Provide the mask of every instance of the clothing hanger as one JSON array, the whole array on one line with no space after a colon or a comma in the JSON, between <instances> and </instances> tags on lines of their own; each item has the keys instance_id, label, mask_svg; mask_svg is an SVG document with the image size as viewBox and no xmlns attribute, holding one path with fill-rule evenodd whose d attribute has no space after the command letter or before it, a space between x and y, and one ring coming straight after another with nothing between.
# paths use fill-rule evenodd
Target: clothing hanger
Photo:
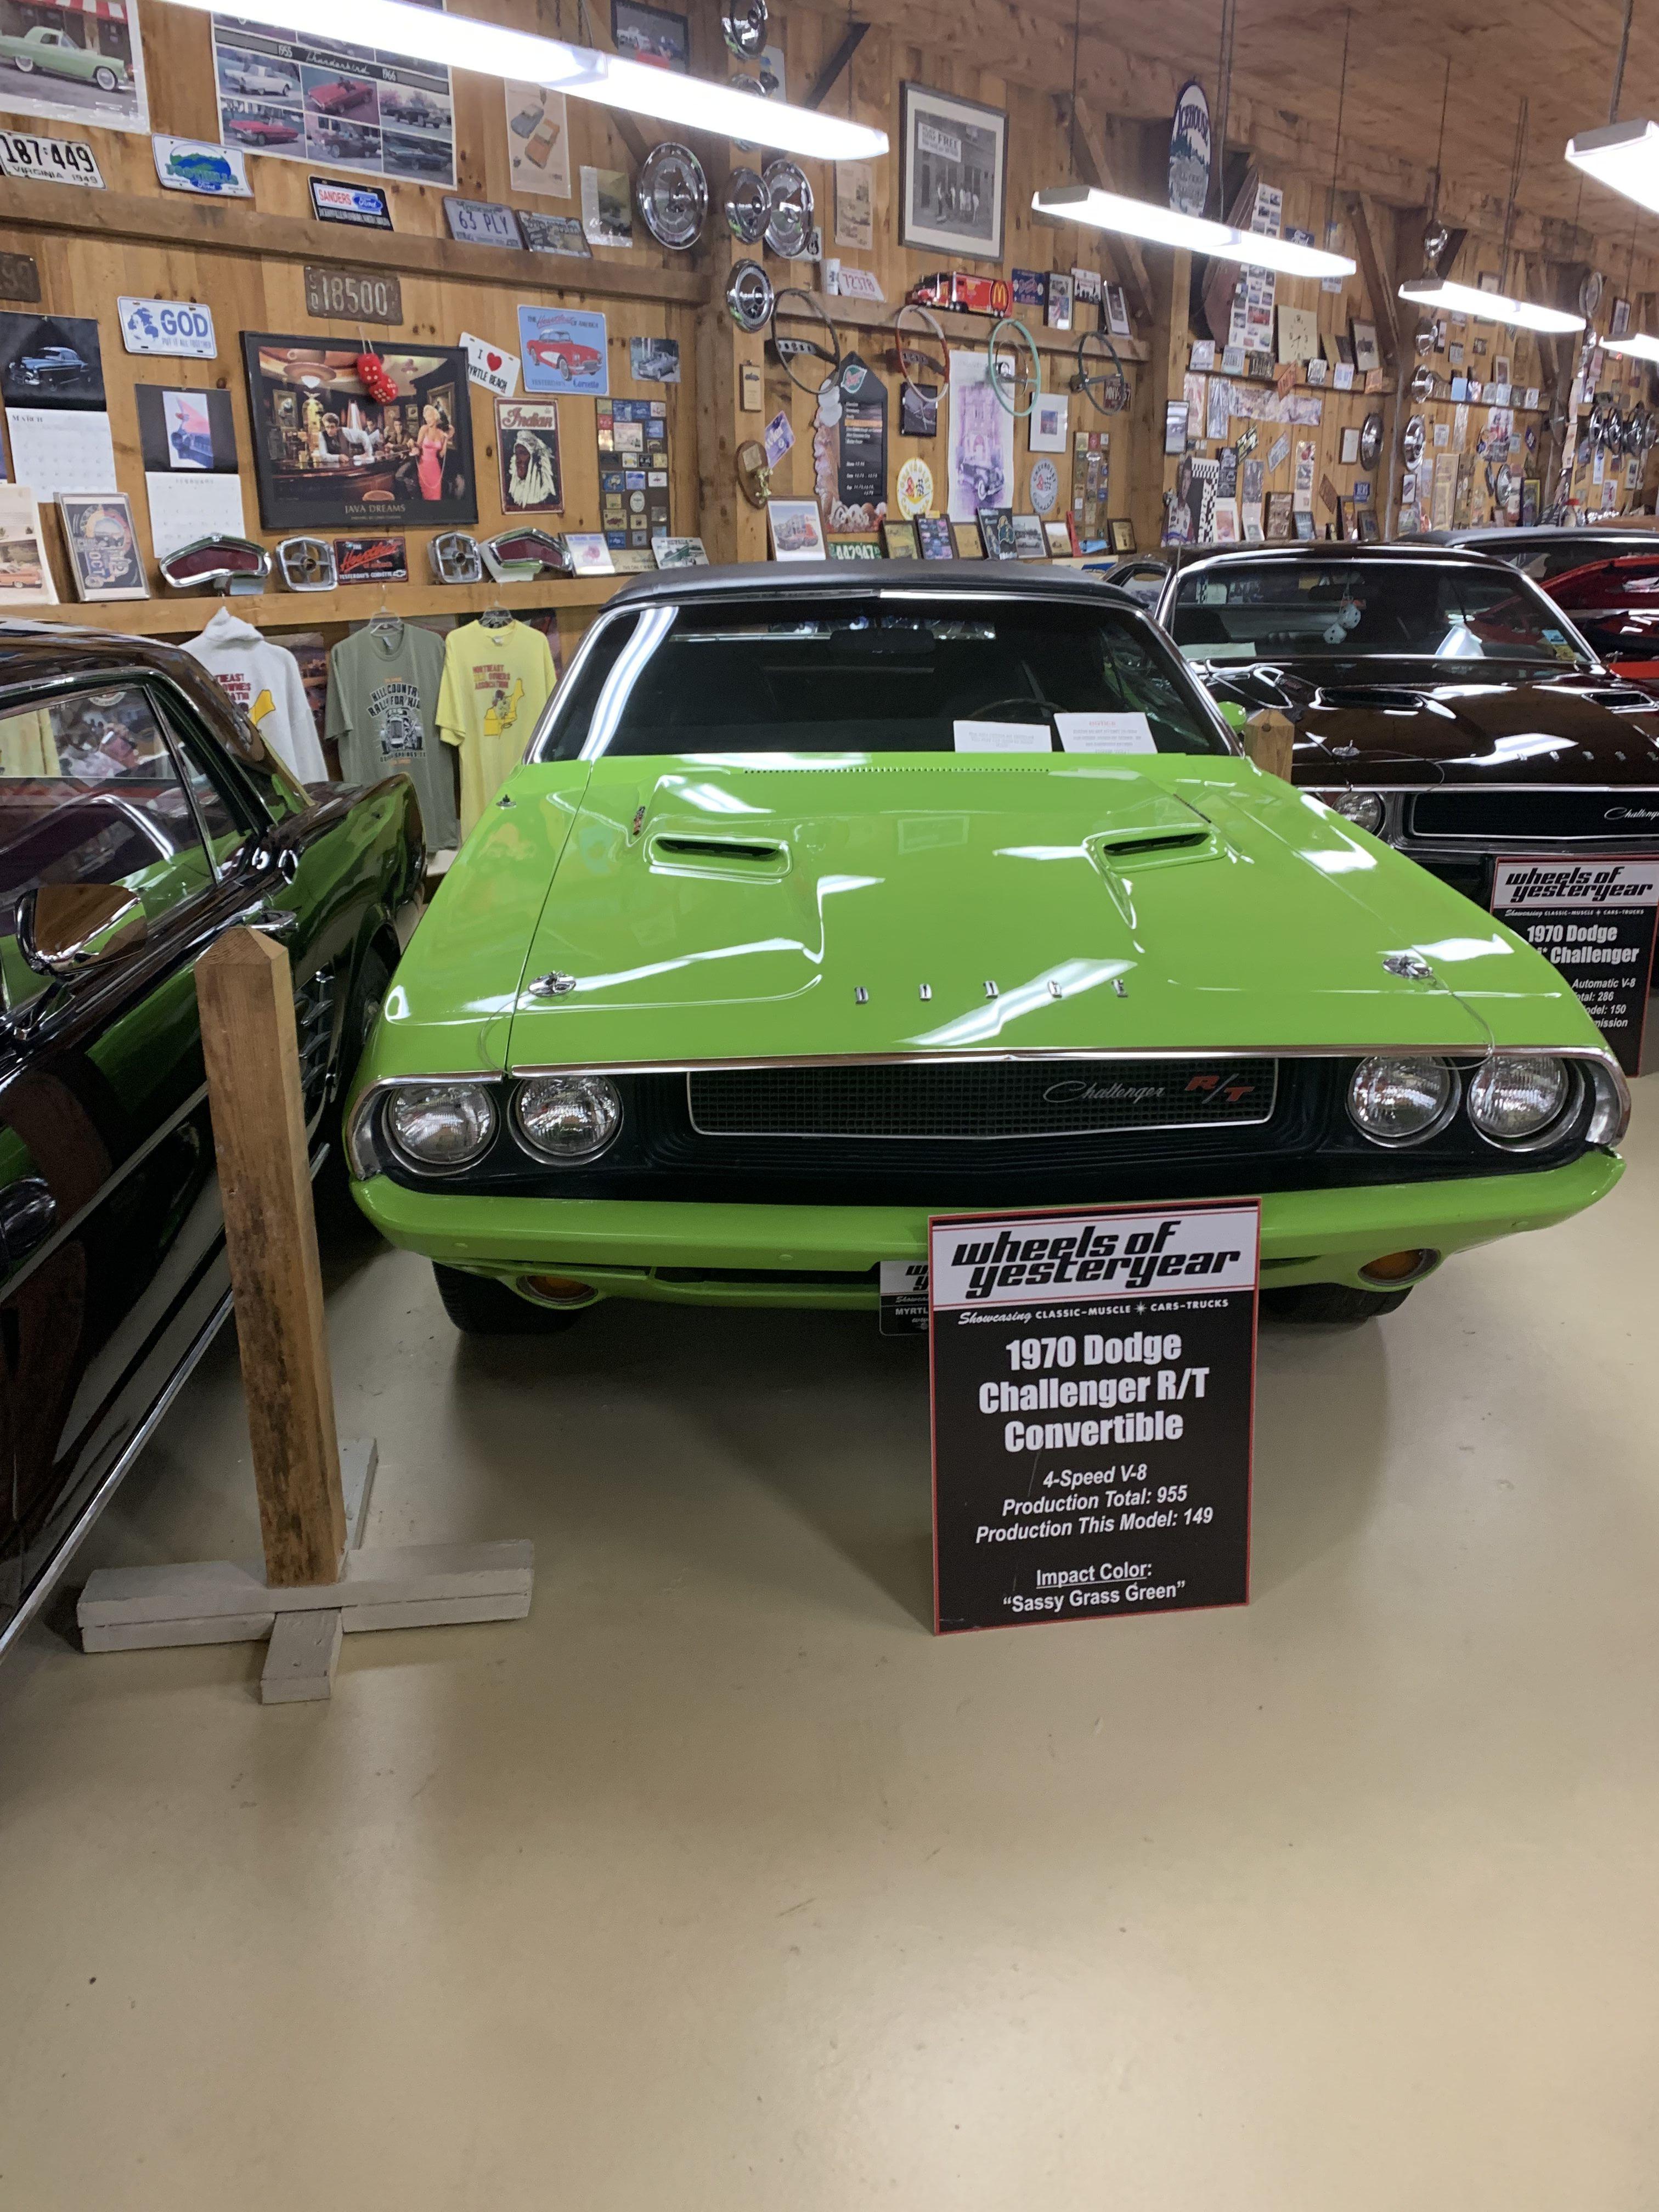
<instances>
[{"instance_id":1,"label":"clothing hanger","mask_svg":"<svg viewBox=\"0 0 1659 2212\"><path fill-rule=\"evenodd\" d=\"M403 616L389 608L386 582L382 581L379 610L370 621L368 627L370 635L388 637L395 642L401 640L404 627Z\"/></svg>"},{"instance_id":2,"label":"clothing hanger","mask_svg":"<svg viewBox=\"0 0 1659 2212\"><path fill-rule=\"evenodd\" d=\"M503 629L513 624L516 617L503 604L500 582L497 579L489 604L478 617L481 625L492 630Z\"/></svg>"}]
</instances>

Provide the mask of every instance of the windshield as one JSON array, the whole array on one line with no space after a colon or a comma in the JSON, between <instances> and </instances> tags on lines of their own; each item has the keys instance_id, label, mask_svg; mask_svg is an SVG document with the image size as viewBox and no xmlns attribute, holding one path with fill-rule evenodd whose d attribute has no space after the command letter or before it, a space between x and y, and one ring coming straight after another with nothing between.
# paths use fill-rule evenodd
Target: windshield
<instances>
[{"instance_id":1,"label":"windshield","mask_svg":"<svg viewBox=\"0 0 1659 2212\"><path fill-rule=\"evenodd\" d=\"M1473 566L1416 561L1354 562L1271 561L1192 570L1179 584L1167 623L1184 658L1208 662L1279 661L1308 658L1389 657L1588 665L1557 611L1528 582Z\"/></svg>"},{"instance_id":2,"label":"windshield","mask_svg":"<svg viewBox=\"0 0 1659 2212\"><path fill-rule=\"evenodd\" d=\"M1226 752L1229 745L1191 678L1152 625L1124 611L1058 600L918 595L897 602L891 595L649 607L636 616L629 641L618 650L604 636L537 750L537 757L791 752Z\"/></svg>"}]
</instances>

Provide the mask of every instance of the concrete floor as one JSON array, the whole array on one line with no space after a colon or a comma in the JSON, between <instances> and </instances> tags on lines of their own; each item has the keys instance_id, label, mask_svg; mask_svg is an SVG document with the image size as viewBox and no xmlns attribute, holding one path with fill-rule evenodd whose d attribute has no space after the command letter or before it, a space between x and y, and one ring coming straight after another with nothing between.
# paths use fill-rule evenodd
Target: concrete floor
<instances>
[{"instance_id":1,"label":"concrete floor","mask_svg":"<svg viewBox=\"0 0 1659 2212\"><path fill-rule=\"evenodd\" d=\"M1254 1601L1248 1610L932 1638L923 1350L848 1319L607 1310L568 1337L477 1349L448 1328L423 1267L357 1237L330 1252L341 1432L378 1435L384 1459L369 1540L532 1535L539 1583L527 1622L348 1638L333 1706L260 1710L254 1647L83 1658L48 1624L0 1674L0 2207L262 2212L328 2203L410 2212L844 2212L853 2205L1138 2212L1391 2212L1416 2203L1471 2212L1647 2212L1659 2157L1659 1761L1656 1754L1659 1490L1653 1455L1659 1079L1648 1079L1625 1186L1580 1223L1462 1260L1389 1321L1346 1334L1268 1329L1261 1350ZM233 1346L222 1344L82 1555L85 1565L258 1549Z\"/></svg>"}]
</instances>

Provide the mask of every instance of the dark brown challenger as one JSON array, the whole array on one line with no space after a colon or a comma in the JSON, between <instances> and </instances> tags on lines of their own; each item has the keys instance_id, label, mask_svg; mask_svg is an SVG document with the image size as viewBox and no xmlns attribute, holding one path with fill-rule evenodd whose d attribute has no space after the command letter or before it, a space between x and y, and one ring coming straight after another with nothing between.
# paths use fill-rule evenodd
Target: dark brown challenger
<instances>
[{"instance_id":1,"label":"dark brown challenger","mask_svg":"<svg viewBox=\"0 0 1659 2212\"><path fill-rule=\"evenodd\" d=\"M291 962L306 1115L314 1170L331 1140L337 1099L400 952L400 924L421 887L424 844L413 786L399 775L363 790L295 782L209 676L185 653L149 641L12 622L0 624L0 1655L21 1632L229 1310L228 1279L192 968L222 932L245 925L279 936Z\"/></svg>"},{"instance_id":2,"label":"dark brown challenger","mask_svg":"<svg viewBox=\"0 0 1659 2212\"><path fill-rule=\"evenodd\" d=\"M1495 857L1659 852L1659 703L1647 689L1611 673L1563 614L1524 574L1490 557L1438 548L1310 546L1231 550L1182 568L1165 586L1158 615L1183 655L1223 708L1279 709L1295 725L1294 780L1484 906L1489 906Z\"/></svg>"}]
</instances>

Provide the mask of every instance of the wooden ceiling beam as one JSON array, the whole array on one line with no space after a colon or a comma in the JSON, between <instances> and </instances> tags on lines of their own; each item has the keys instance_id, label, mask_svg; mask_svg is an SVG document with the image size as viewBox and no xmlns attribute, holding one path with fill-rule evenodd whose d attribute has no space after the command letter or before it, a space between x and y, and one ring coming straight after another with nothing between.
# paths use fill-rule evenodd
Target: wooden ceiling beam
<instances>
[{"instance_id":1,"label":"wooden ceiling beam","mask_svg":"<svg viewBox=\"0 0 1659 2212\"><path fill-rule=\"evenodd\" d=\"M1080 95L1074 103L1069 92L1053 95L1056 118L1071 139L1081 181L1102 191L1121 192L1126 189L1107 153L1087 104ZM1154 297L1145 258L1136 240L1110 234L1094 233L1111 268L1112 279L1123 287L1133 318L1144 328L1149 327L1153 318Z\"/></svg>"},{"instance_id":2,"label":"wooden ceiling beam","mask_svg":"<svg viewBox=\"0 0 1659 2212\"><path fill-rule=\"evenodd\" d=\"M1348 215L1360 269L1376 320L1381 351L1388 368L1398 373L1406 349L1401 331L1401 304L1396 295L1392 215L1382 210L1365 194L1352 194L1348 199Z\"/></svg>"}]
</instances>

